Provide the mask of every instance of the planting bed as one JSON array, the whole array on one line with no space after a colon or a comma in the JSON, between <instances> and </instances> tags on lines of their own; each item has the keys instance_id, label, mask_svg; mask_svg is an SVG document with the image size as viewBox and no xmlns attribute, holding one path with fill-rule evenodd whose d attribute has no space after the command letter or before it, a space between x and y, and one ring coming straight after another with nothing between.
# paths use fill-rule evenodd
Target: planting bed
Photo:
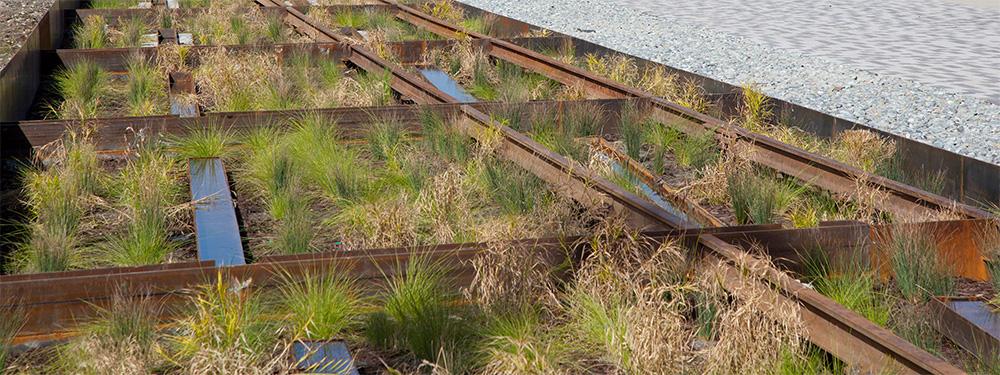
<instances>
[{"instance_id":1,"label":"planting bed","mask_svg":"<svg viewBox=\"0 0 1000 375\"><path fill-rule=\"evenodd\" d=\"M4 212L19 229L3 250L4 274L0 276L0 364L15 373L279 373L336 368L368 373L953 373L997 370L992 357L932 315L935 297L992 299L996 289L1000 259L1000 234L993 214L879 176L912 182L913 171L898 170L894 144L865 131L847 131L833 141L818 141L774 122L767 100L748 87L736 96L707 95L702 87L618 56L575 55L574 40L449 1L403 4L381 2L308 4L226 0L181 2L181 8L80 10L82 25L69 35L75 48L42 53L53 72L29 84L57 83L34 99L37 119L2 124L5 165L27 165L4 173ZM134 34L154 28L162 44L153 48L99 49L100 44L134 46ZM185 29L194 33L194 46L176 45ZM322 364L319 353L335 353L343 362ZM87 25L102 11L110 28Z\"/></svg>"}]
</instances>

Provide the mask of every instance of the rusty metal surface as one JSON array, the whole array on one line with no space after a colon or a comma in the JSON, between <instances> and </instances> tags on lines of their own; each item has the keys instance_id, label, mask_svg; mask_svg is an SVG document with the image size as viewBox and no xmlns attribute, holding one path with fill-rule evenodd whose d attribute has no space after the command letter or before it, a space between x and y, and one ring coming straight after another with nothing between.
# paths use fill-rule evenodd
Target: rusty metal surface
<instances>
[{"instance_id":1,"label":"rusty metal surface","mask_svg":"<svg viewBox=\"0 0 1000 375\"><path fill-rule=\"evenodd\" d=\"M981 237L991 224L989 220L952 220L946 221L902 224L891 226L872 227L870 237L873 242L872 264L881 265L883 275L887 276L891 274L889 258L889 249L894 236L898 235L909 236L914 233L925 234L935 241L938 256L950 266L954 275L985 282L989 277L984 260L983 253L976 239Z\"/></svg>"},{"instance_id":2,"label":"rusty metal surface","mask_svg":"<svg viewBox=\"0 0 1000 375\"><path fill-rule=\"evenodd\" d=\"M1000 358L1000 316L985 301L972 297L937 297L930 301L932 320L939 331L955 343L976 356L988 366L994 364L997 358Z\"/></svg>"}]
</instances>

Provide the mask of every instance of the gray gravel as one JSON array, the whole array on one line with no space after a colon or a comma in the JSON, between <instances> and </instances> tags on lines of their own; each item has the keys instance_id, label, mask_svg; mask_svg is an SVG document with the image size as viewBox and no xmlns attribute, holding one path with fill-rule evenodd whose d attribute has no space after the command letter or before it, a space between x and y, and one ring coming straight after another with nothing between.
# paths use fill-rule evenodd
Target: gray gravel
<instances>
[{"instance_id":1,"label":"gray gravel","mask_svg":"<svg viewBox=\"0 0 1000 375\"><path fill-rule=\"evenodd\" d=\"M637 10L622 0L523 0L515 2L498 0L461 0L466 3L499 14L518 19L638 56L736 85L752 82L768 95L995 164L1000 164L1000 106L987 100L952 93L914 81L876 73L795 51L777 49L756 41L697 24L678 21ZM707 2L703 11L711 12L712 4Z\"/></svg>"},{"instance_id":2,"label":"gray gravel","mask_svg":"<svg viewBox=\"0 0 1000 375\"><path fill-rule=\"evenodd\" d=\"M7 64L9 60L17 51L41 18L42 14L50 8L54 0L0 0L0 71Z\"/></svg>"}]
</instances>

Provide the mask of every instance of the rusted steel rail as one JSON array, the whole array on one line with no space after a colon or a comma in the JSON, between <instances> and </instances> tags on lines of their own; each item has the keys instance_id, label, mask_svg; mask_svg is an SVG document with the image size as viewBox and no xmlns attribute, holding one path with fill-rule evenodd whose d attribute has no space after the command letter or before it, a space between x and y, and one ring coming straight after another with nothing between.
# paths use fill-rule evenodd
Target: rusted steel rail
<instances>
[{"instance_id":1,"label":"rusted steel rail","mask_svg":"<svg viewBox=\"0 0 1000 375\"><path fill-rule=\"evenodd\" d=\"M469 136L478 139L500 133L504 145L497 150L501 155L545 180L558 192L565 194L586 206L603 209L609 207L614 212L622 213L628 217L629 222L641 228L656 228L667 222L681 222L677 218L600 177L592 171L553 152L527 137L493 120L486 114L468 105L462 105L459 110L466 120L460 126ZM392 74L392 86L396 91L420 104L458 103L456 99L439 90L428 82L412 75L393 64L380 58L363 46L351 44L351 54L348 60L366 71L386 71ZM284 19L302 33L320 42L345 42L343 37L320 25L292 7L286 7L287 14ZM275 5L267 0L256 0L263 5Z\"/></svg>"},{"instance_id":2,"label":"rusted steel rail","mask_svg":"<svg viewBox=\"0 0 1000 375\"><path fill-rule=\"evenodd\" d=\"M591 96L599 98L642 98L654 111L654 116L663 121L679 119L692 125L686 130L695 132L714 131L719 139L733 140L749 144L756 152L749 156L755 162L796 178L805 183L814 185L838 194L848 195L855 191L859 180L888 193L888 199L876 202L882 210L909 217L927 217L943 211L954 211L968 218L985 218L991 216L986 211L872 174L825 157L813 154L667 101L640 90L626 86L506 41L462 29L412 8L392 1L384 2L398 6L399 12L397 16L401 19L440 35L451 38L469 38L488 41L490 55L532 70L570 86L585 89Z\"/></svg>"},{"instance_id":3,"label":"rusted steel rail","mask_svg":"<svg viewBox=\"0 0 1000 375\"><path fill-rule=\"evenodd\" d=\"M183 118L163 115L138 117L108 118L89 120L88 124L96 128L92 141L99 150L114 150L126 148L130 138L138 134L149 136L160 134L183 135L192 128L207 126L216 126L236 132L276 123L284 123L307 114L318 115L336 122L338 126L338 134L345 139L353 139L365 136L368 124L374 119L387 118L399 122L411 133L420 132L420 113L427 111L445 118L452 118L461 115L461 103L428 105L403 105L372 107L348 107L325 109L281 110L270 111L205 113L199 118ZM487 113L501 109L515 109L523 115L522 123L540 115L550 113L562 119L567 111L582 107L595 107L599 109L598 117L603 125L600 129L607 131L616 128L621 108L625 101L620 99L601 100L555 101L536 101L524 103L493 103L485 102L468 104L477 109ZM6 140L3 146L7 152L13 153L18 146L13 141L22 139L25 146L39 147L61 138L66 130L80 125L79 120L28 120L24 121L0 123L0 135ZM23 153L29 150L19 150Z\"/></svg>"},{"instance_id":4,"label":"rusted steel rail","mask_svg":"<svg viewBox=\"0 0 1000 375\"><path fill-rule=\"evenodd\" d=\"M400 269L413 257L425 257L429 260L447 260L447 264L455 267L451 274L467 282L473 272L465 261L477 255L490 243L468 243L398 248L325 252L294 255L269 256L261 258L254 264L218 267L213 262L192 262L139 267L86 270L11 276L9 280L0 280L0 296L19 296L15 299L0 299L0 305L19 306L26 311L26 326L19 332L19 336L34 337L69 330L95 315L93 306L116 297L136 298L141 297L169 298L164 303L181 302L176 297L187 289L212 281L220 272L226 277L242 279L253 277L255 287L268 287L282 282L282 274L296 278L307 272L322 272L335 269L367 282L378 283L383 279L382 272L390 276ZM563 263L567 256L576 257L579 249L566 248L567 244L583 244L582 237L515 240L508 241L509 246L528 247L542 253L551 264ZM735 227L709 228L694 230L648 232L653 239L694 242L700 236L708 234L730 234L743 238L754 233L779 229L777 225L754 225ZM173 314L172 309L164 309L163 314ZM771 238L782 238L771 234Z\"/></svg>"}]
</instances>

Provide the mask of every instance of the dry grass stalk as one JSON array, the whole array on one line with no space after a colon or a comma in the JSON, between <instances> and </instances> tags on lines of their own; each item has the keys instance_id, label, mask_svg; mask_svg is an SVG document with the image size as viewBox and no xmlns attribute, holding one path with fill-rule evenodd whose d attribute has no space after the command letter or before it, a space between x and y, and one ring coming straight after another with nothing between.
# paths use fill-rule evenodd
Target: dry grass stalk
<instances>
[{"instance_id":1,"label":"dry grass stalk","mask_svg":"<svg viewBox=\"0 0 1000 375\"><path fill-rule=\"evenodd\" d=\"M728 177L737 173L748 171L753 167L751 161L754 150L752 145L741 142L730 142L728 143L720 143L721 152L715 163L705 166L700 172L700 177L684 188L680 189L681 193L688 190L692 196L706 200L713 204L725 204L729 201L728 190Z\"/></svg>"},{"instance_id":2,"label":"dry grass stalk","mask_svg":"<svg viewBox=\"0 0 1000 375\"><path fill-rule=\"evenodd\" d=\"M474 302L490 316L519 310L528 306L536 305L555 306L557 303L553 281L550 276L551 268L538 252L533 250L528 246L519 246L500 241L490 243L483 253L470 261L476 272L475 276L469 287L464 290L465 297Z\"/></svg>"},{"instance_id":3,"label":"dry grass stalk","mask_svg":"<svg viewBox=\"0 0 1000 375\"><path fill-rule=\"evenodd\" d=\"M801 318L799 305L779 298L777 292L764 286L760 279L769 271L770 262L763 262L748 253L743 252L736 265L740 282L737 287L726 288L731 298L726 298L723 289L724 282L729 276L723 262L710 266L702 274L699 284L718 309L714 319L719 341L706 352L706 373L721 374L770 374L782 358L782 352L791 352L794 356L802 355L804 325Z\"/></svg>"},{"instance_id":4,"label":"dry grass stalk","mask_svg":"<svg viewBox=\"0 0 1000 375\"><path fill-rule=\"evenodd\" d=\"M891 160L896 151L895 142L868 130L860 129L845 130L836 136L833 142L830 156L840 161L871 173L876 171L882 166Z\"/></svg>"}]
</instances>

